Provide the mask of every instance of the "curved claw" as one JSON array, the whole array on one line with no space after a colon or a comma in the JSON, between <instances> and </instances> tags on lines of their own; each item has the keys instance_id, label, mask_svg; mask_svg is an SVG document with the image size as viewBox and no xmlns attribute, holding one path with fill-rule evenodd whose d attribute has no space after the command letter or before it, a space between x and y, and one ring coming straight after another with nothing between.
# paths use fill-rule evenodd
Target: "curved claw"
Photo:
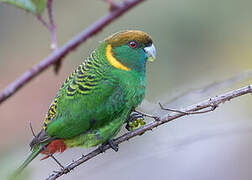
<instances>
[{"instance_id":1,"label":"curved claw","mask_svg":"<svg viewBox=\"0 0 252 180\"><path fill-rule=\"evenodd\" d=\"M137 112L135 112L131 113L131 114L128 120L127 119L127 124L125 128L129 131L135 130L136 129L146 124L146 122L144 120L143 115Z\"/></svg>"}]
</instances>

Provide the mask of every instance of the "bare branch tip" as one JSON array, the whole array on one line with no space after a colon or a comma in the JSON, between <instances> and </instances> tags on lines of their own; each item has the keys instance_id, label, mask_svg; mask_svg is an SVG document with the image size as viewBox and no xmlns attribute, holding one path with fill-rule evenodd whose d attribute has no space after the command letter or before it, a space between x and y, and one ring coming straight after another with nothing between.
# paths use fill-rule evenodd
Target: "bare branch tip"
<instances>
[{"instance_id":1,"label":"bare branch tip","mask_svg":"<svg viewBox=\"0 0 252 180\"><path fill-rule=\"evenodd\" d=\"M45 27L49 30L50 28L48 23L43 19L41 15L38 15L36 16L38 21L40 21L43 25Z\"/></svg>"}]
</instances>

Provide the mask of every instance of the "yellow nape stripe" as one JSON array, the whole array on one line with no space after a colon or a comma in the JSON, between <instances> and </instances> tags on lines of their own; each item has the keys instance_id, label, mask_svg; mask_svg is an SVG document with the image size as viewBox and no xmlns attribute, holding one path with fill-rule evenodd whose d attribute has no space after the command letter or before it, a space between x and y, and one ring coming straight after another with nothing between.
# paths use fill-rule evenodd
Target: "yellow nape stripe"
<instances>
[{"instance_id":1,"label":"yellow nape stripe","mask_svg":"<svg viewBox=\"0 0 252 180\"><path fill-rule=\"evenodd\" d=\"M112 54L112 48L110 44L107 45L106 53L106 57L110 64L115 67L115 68L120 69L127 71L128 71L131 69L127 67L120 63Z\"/></svg>"}]
</instances>

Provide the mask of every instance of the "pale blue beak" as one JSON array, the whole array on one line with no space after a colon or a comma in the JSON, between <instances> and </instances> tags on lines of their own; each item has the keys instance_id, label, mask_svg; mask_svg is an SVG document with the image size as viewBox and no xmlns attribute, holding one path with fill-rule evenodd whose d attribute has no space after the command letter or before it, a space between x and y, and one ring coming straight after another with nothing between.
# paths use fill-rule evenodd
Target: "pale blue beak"
<instances>
[{"instance_id":1,"label":"pale blue beak","mask_svg":"<svg viewBox=\"0 0 252 180\"><path fill-rule=\"evenodd\" d=\"M147 55L147 61L153 62L155 60L156 56L156 50L154 44L151 44L151 46L145 47L144 50Z\"/></svg>"}]
</instances>

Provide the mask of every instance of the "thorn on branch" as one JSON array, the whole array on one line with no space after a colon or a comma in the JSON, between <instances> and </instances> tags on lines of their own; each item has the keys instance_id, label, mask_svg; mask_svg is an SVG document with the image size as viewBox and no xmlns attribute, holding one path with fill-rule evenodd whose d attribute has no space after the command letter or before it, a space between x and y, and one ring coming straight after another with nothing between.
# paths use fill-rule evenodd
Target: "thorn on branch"
<instances>
[{"instance_id":1,"label":"thorn on branch","mask_svg":"<svg viewBox=\"0 0 252 180\"><path fill-rule=\"evenodd\" d=\"M112 11L116 10L121 7L121 3L115 2L112 0L104 0L105 2L109 4L109 10Z\"/></svg>"}]
</instances>

